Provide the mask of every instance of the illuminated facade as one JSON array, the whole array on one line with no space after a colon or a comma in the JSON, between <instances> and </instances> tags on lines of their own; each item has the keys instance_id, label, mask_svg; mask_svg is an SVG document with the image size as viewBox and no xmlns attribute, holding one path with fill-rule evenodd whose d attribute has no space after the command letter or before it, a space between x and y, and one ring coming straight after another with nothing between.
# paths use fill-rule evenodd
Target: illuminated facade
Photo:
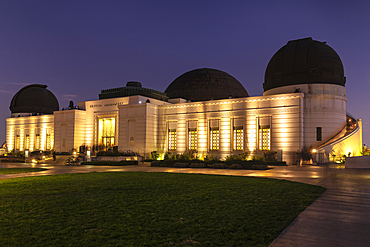
<instances>
[{"instance_id":1,"label":"illuminated facade","mask_svg":"<svg viewBox=\"0 0 370 247\"><path fill-rule=\"evenodd\" d=\"M175 79L164 93L141 88L141 83L130 82L123 88L103 90L98 100L79 102L77 107L61 111L54 105L46 109L22 109L22 92L36 89L43 93L46 87L32 85L20 90L13 98L11 106L12 115L7 120L7 150L54 150L58 152L65 152L84 146L90 148L98 146L108 149L116 147L120 150L131 150L149 158L152 151L177 153L194 152L199 156L212 155L221 159L227 156L247 152L253 155L260 155L267 150L282 151L282 159L291 164L297 162L298 154L304 150L316 150L322 162L326 161L334 154L338 155L346 154L359 155L362 145L361 122L346 115L346 91L344 86L345 80L339 57L332 49L325 44L311 39L304 39L289 42L273 56L266 71L263 96L249 97L243 86L234 78L222 71L211 69L199 69L188 72ZM325 60L327 55L332 56L329 60L334 62L332 67L315 57L300 57L305 53L299 52L291 54L292 46L307 50L306 54L315 54L311 50L324 50L321 60ZM331 55L325 50L330 48ZM332 59L336 54L337 60Z\"/></svg>"}]
</instances>

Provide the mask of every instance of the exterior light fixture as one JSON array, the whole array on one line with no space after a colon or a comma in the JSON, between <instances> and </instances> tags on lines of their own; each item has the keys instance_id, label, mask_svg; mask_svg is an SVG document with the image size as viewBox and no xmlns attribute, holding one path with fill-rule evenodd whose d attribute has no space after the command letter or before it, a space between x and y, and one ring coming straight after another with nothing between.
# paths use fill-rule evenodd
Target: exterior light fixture
<instances>
[{"instance_id":1,"label":"exterior light fixture","mask_svg":"<svg viewBox=\"0 0 370 247\"><path fill-rule=\"evenodd\" d=\"M312 153L316 153L317 151L318 150L314 149L313 148Z\"/></svg>"}]
</instances>

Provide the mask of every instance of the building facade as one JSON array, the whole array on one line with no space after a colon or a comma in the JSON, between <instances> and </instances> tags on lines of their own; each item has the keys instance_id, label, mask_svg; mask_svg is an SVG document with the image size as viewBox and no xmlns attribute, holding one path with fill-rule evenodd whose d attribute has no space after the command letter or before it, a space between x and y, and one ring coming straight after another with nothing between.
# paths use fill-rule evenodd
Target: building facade
<instances>
[{"instance_id":1,"label":"building facade","mask_svg":"<svg viewBox=\"0 0 370 247\"><path fill-rule=\"evenodd\" d=\"M336 156L349 155L359 155L362 150L362 137L361 122L346 114L346 97L345 80L342 62L336 52L324 43L308 38L290 41L271 58L266 70L263 96L250 97L242 85L233 77L222 71L206 68L189 71L175 79L168 87L164 93L144 88L137 82L128 82L126 87L103 90L97 100L79 102L76 107L72 106L64 110L60 110L55 96L42 85L31 85L22 89L14 96L10 107L12 116L7 119L7 146L9 151L38 150L54 150L58 152L67 152L82 146L92 149L100 147L107 149L115 147L123 151L131 150L149 158L152 151L163 154L169 152L180 154L191 151L199 156L212 155L221 159L231 155L247 152L253 155L260 155L267 150L278 151L282 156L282 160L292 164L296 163L302 152L314 152L314 159L320 162L325 162ZM47 102L40 102L39 97L45 97Z\"/></svg>"}]
</instances>

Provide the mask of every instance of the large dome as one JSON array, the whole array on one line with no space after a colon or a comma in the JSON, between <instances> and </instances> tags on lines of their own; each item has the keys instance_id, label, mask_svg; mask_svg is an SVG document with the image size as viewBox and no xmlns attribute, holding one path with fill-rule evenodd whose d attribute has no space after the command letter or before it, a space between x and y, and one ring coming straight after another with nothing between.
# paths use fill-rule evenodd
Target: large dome
<instances>
[{"instance_id":1,"label":"large dome","mask_svg":"<svg viewBox=\"0 0 370 247\"><path fill-rule=\"evenodd\" d=\"M22 88L16 93L12 99L10 106L11 113L20 113L43 114L53 114L53 111L59 111L59 104L57 99L53 93L46 89L47 85L33 84Z\"/></svg>"},{"instance_id":2,"label":"large dome","mask_svg":"<svg viewBox=\"0 0 370 247\"><path fill-rule=\"evenodd\" d=\"M202 101L233 98L249 97L247 92L240 82L230 75L225 72L216 69L204 68L200 69L196 69L185 73L175 79L167 88L165 92L169 98L183 98L192 101Z\"/></svg>"},{"instance_id":3,"label":"large dome","mask_svg":"<svg viewBox=\"0 0 370 247\"><path fill-rule=\"evenodd\" d=\"M315 41L310 38L306 38L304 39L292 40L275 53L268 65L265 74L265 81L263 85L264 91L275 88L292 85L301 84L312 84L316 83L329 84L333 84L345 86L346 79L344 76L344 71L342 61L336 52L324 42Z\"/></svg>"}]
</instances>

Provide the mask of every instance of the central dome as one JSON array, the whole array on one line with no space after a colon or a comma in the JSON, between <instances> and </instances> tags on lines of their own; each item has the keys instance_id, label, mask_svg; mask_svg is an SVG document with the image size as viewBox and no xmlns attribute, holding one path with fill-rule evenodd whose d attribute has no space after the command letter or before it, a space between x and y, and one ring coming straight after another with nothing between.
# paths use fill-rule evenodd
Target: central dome
<instances>
[{"instance_id":1,"label":"central dome","mask_svg":"<svg viewBox=\"0 0 370 247\"><path fill-rule=\"evenodd\" d=\"M204 68L196 69L185 73L175 79L167 88L165 92L169 98L183 98L192 101L204 101L221 99L249 97L247 92L240 82L227 73L216 69Z\"/></svg>"},{"instance_id":2,"label":"central dome","mask_svg":"<svg viewBox=\"0 0 370 247\"><path fill-rule=\"evenodd\" d=\"M275 53L271 59L266 69L265 76L265 80L263 87L265 92L270 89L286 86L300 84L313 84L317 83L322 84L333 84L345 86L346 79L344 76L344 71L342 61L336 52L324 42L315 41L310 38L306 38L304 39L292 40Z\"/></svg>"}]
</instances>

